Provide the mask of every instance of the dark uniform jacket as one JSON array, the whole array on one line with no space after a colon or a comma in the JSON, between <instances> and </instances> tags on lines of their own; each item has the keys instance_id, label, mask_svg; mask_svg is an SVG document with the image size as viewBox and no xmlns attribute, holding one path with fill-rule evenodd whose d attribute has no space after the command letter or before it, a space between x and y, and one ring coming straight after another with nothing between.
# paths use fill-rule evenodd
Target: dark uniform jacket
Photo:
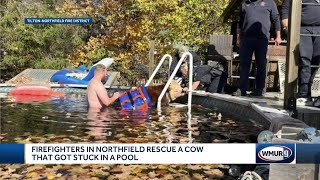
<instances>
[{"instance_id":1,"label":"dark uniform jacket","mask_svg":"<svg viewBox=\"0 0 320 180\"><path fill-rule=\"evenodd\" d=\"M280 18L278 10L274 0L247 0L242 4L239 25L240 30L241 28L241 37L256 38L265 38L269 39L270 35L270 31L271 23L270 18L275 24L275 30L279 32L281 28L280 23Z\"/></svg>"},{"instance_id":2,"label":"dark uniform jacket","mask_svg":"<svg viewBox=\"0 0 320 180\"><path fill-rule=\"evenodd\" d=\"M193 57L193 68L196 68L201 65L201 61L200 57L196 54L192 52L191 53ZM174 56L170 69L170 74L172 73L177 65L179 60L180 60L179 54L178 53ZM176 75L176 77L182 77L182 75L179 69ZM185 61L189 63L189 60L188 59Z\"/></svg>"},{"instance_id":3,"label":"dark uniform jacket","mask_svg":"<svg viewBox=\"0 0 320 180\"><path fill-rule=\"evenodd\" d=\"M302 6L301 23L302 26L320 26L320 6L318 5L307 5L303 4ZM284 0L282 8L282 15L281 19L288 19L290 11L291 0ZM320 3L316 0L302 0L302 3L311 3L315 4Z\"/></svg>"}]
</instances>

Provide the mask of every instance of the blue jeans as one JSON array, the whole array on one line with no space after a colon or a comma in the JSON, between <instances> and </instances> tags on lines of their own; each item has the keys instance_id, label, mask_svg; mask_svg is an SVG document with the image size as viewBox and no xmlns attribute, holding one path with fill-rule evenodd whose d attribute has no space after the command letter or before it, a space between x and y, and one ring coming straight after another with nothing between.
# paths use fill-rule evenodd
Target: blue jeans
<instances>
[{"instance_id":1,"label":"blue jeans","mask_svg":"<svg viewBox=\"0 0 320 180\"><path fill-rule=\"evenodd\" d=\"M247 91L248 83L248 78L252 60L253 53L255 54L255 58L257 70L256 76L255 87L255 91L259 93L262 93L265 86L266 70L266 57L268 46L268 39L266 38L245 38L241 40L240 55L240 64L241 68L240 75L240 89L242 93L246 92Z\"/></svg>"}]
</instances>

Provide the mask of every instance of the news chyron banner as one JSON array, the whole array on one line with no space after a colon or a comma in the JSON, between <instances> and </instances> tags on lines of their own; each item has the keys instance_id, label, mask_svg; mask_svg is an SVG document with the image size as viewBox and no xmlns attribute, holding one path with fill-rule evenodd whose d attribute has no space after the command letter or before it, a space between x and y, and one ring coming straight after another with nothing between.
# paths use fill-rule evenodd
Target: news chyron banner
<instances>
[{"instance_id":1,"label":"news chyron banner","mask_svg":"<svg viewBox=\"0 0 320 180\"><path fill-rule=\"evenodd\" d=\"M14 144L12 145L0 144L0 159L1 163L14 163L37 164L193 164L209 164L222 163L229 164L235 162L242 164L255 163L255 144L170 144L24 144Z\"/></svg>"},{"instance_id":2,"label":"news chyron banner","mask_svg":"<svg viewBox=\"0 0 320 180\"><path fill-rule=\"evenodd\" d=\"M287 164L310 163L320 163L320 144L235 144L230 144L0 144L0 164L261 164L280 163Z\"/></svg>"}]
</instances>

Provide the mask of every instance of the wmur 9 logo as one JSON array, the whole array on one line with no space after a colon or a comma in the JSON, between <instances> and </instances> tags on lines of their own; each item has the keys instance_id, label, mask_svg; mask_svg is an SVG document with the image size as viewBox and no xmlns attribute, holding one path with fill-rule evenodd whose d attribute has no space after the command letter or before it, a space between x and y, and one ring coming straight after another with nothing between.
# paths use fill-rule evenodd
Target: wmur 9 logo
<instances>
[{"instance_id":1,"label":"wmur 9 logo","mask_svg":"<svg viewBox=\"0 0 320 180\"><path fill-rule=\"evenodd\" d=\"M292 163L295 159L295 145L293 144L257 144L256 149L256 163Z\"/></svg>"}]
</instances>

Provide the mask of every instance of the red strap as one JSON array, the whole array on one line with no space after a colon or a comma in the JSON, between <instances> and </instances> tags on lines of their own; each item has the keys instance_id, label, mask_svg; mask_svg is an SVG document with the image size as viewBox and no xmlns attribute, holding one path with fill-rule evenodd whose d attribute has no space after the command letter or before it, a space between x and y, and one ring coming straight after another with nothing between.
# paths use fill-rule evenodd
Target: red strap
<instances>
[{"instance_id":1,"label":"red strap","mask_svg":"<svg viewBox=\"0 0 320 180\"><path fill-rule=\"evenodd\" d=\"M124 104L129 102L130 103L132 102L129 100L124 100L121 104L122 107Z\"/></svg>"}]
</instances>

